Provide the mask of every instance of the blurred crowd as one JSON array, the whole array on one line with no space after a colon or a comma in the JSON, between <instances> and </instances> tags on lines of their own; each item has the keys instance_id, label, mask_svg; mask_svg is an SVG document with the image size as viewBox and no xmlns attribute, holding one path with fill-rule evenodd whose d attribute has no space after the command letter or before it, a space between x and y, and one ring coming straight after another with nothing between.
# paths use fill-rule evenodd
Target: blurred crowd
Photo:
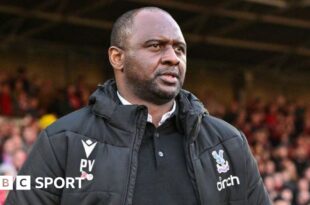
<instances>
[{"instance_id":1,"label":"blurred crowd","mask_svg":"<svg viewBox=\"0 0 310 205\"><path fill-rule=\"evenodd\" d=\"M55 84L49 79L44 79L36 77L29 79L27 69L24 67L19 67L15 73L9 74L4 71L0 72L0 115L7 116L22 117L26 115L30 115L36 118L48 113L53 113L58 116L62 116L87 104L90 90L88 85L85 82L83 76L78 77L75 83L64 87Z\"/></svg>"},{"instance_id":2,"label":"blurred crowd","mask_svg":"<svg viewBox=\"0 0 310 205\"><path fill-rule=\"evenodd\" d=\"M226 107L212 98L205 103L210 112L239 128L246 136L255 157L258 163L260 172L262 176L267 190L272 200L274 205L310 205L310 109L310 105L298 100L290 101L282 95L278 95L270 102L265 102L258 97L245 103L241 103L236 101L231 102L230 106Z\"/></svg>"},{"instance_id":3,"label":"blurred crowd","mask_svg":"<svg viewBox=\"0 0 310 205\"><path fill-rule=\"evenodd\" d=\"M310 205L310 104L294 101L290 101L284 96L280 95L268 103L258 98L242 103L234 100L228 108L211 99L206 99L205 104L211 114L218 116L243 131L247 138L253 153L258 162L260 172L274 205ZM51 81L33 78L29 79L25 67L20 67L14 75L3 72L0 75L0 175L15 175L26 159L28 154L40 131L59 117L87 104L88 98L92 89L85 85L83 78L79 78L75 83L62 88L57 87ZM0 205L4 202L7 193L0 189Z\"/></svg>"}]
</instances>

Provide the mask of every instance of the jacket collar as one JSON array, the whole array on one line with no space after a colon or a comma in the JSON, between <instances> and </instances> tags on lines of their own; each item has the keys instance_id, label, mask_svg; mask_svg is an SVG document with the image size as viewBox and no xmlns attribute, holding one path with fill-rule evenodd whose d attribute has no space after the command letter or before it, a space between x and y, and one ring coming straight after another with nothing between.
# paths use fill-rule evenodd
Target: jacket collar
<instances>
[{"instance_id":1,"label":"jacket collar","mask_svg":"<svg viewBox=\"0 0 310 205\"><path fill-rule=\"evenodd\" d=\"M182 89L178 96L177 95L177 100L179 103L179 109L178 118L184 132L189 139L194 140L196 139L200 126L200 122L203 115L208 113L206 109L204 107L201 101L194 95L188 91Z\"/></svg>"},{"instance_id":2,"label":"jacket collar","mask_svg":"<svg viewBox=\"0 0 310 205\"><path fill-rule=\"evenodd\" d=\"M117 106L121 104L117 96L116 91L117 91L116 82L113 80L107 80L103 85L99 84L97 90L90 96L89 101L89 105L93 106L92 107L92 110L95 114L105 118L106 119L110 119Z\"/></svg>"},{"instance_id":3,"label":"jacket collar","mask_svg":"<svg viewBox=\"0 0 310 205\"><path fill-rule=\"evenodd\" d=\"M117 91L116 82L113 80L109 80L103 84L105 85L99 85L97 90L90 96L89 100L89 104L92 108L92 111L98 116L102 117L118 127L126 130L135 128L132 124L136 119L137 112L143 109L147 110L145 106L130 105L122 105L122 104L117 96ZM179 110L178 111L178 117L180 121L180 124L187 135L190 135L192 130L194 126L197 121L199 115L206 113L206 111L203 105L196 96L187 91L182 89L176 98Z\"/></svg>"},{"instance_id":4,"label":"jacket collar","mask_svg":"<svg viewBox=\"0 0 310 205\"><path fill-rule=\"evenodd\" d=\"M93 113L98 116L103 118L107 121L114 127L116 127L125 131L134 132L136 127L137 126L133 126L133 122L136 122L136 117L138 113L142 109L146 109L146 106L128 105L126 106L121 104L120 100L117 96L117 91L116 82L113 80L107 80L103 85L99 85L96 91L90 96L89 100L89 104Z\"/></svg>"}]
</instances>

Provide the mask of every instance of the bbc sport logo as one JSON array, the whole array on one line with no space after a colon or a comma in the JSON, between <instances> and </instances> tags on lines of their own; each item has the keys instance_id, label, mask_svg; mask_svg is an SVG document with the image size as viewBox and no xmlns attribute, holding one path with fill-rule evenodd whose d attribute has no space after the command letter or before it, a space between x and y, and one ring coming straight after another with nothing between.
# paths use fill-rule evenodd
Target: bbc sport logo
<instances>
[{"instance_id":1,"label":"bbc sport logo","mask_svg":"<svg viewBox=\"0 0 310 205\"><path fill-rule=\"evenodd\" d=\"M68 177L64 178L60 177L53 178L49 177L36 177L34 181L34 185L33 187L37 189L47 188L51 186L52 186L57 189L62 189L66 188L67 189L71 188L74 189L79 188L79 190L82 186L82 181L85 179L81 177ZM27 175L19 175L15 177L11 176L0 176L0 190L13 190L14 182L15 180L15 189L18 190L31 190L32 186L31 185L31 176Z\"/></svg>"}]
</instances>

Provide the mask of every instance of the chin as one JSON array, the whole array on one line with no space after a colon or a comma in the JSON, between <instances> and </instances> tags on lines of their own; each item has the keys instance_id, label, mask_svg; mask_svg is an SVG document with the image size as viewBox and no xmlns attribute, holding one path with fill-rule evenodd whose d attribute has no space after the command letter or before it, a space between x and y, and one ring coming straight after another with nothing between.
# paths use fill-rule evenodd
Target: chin
<instances>
[{"instance_id":1,"label":"chin","mask_svg":"<svg viewBox=\"0 0 310 205\"><path fill-rule=\"evenodd\" d=\"M172 100L177 96L180 91L181 87L180 84L172 85L161 84L157 83L158 84L151 84L153 85L149 87L149 91L148 93L150 94L149 97L152 98L152 101L158 101L157 104L164 104L171 101Z\"/></svg>"},{"instance_id":2,"label":"chin","mask_svg":"<svg viewBox=\"0 0 310 205\"><path fill-rule=\"evenodd\" d=\"M158 93L158 95L162 98L167 99L169 101L175 98L179 92L181 90L176 88L174 89L161 89Z\"/></svg>"}]
</instances>

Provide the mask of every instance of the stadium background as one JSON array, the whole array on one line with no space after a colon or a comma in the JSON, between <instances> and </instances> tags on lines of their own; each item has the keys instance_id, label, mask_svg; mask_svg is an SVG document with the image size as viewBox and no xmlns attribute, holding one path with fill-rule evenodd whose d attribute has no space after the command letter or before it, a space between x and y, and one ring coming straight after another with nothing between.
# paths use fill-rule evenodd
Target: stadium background
<instances>
[{"instance_id":1,"label":"stadium background","mask_svg":"<svg viewBox=\"0 0 310 205\"><path fill-rule=\"evenodd\" d=\"M48 0L40 2L32 0L21 1L13 0L2 0L0 6L0 134L1 159L0 174L16 174L41 129L57 118L86 104L88 96L98 84L113 76L107 57L110 31L114 20L127 10L144 6L157 6L169 11L181 26L188 45L188 67L185 88L196 94L204 103L210 113L224 119L242 130L247 136L253 152L259 164L259 168L274 204L310 205L310 103L310 0L187 0L123 0L93 0L89 1L75 0ZM7 192L0 190L0 205L4 200Z\"/></svg>"}]
</instances>

